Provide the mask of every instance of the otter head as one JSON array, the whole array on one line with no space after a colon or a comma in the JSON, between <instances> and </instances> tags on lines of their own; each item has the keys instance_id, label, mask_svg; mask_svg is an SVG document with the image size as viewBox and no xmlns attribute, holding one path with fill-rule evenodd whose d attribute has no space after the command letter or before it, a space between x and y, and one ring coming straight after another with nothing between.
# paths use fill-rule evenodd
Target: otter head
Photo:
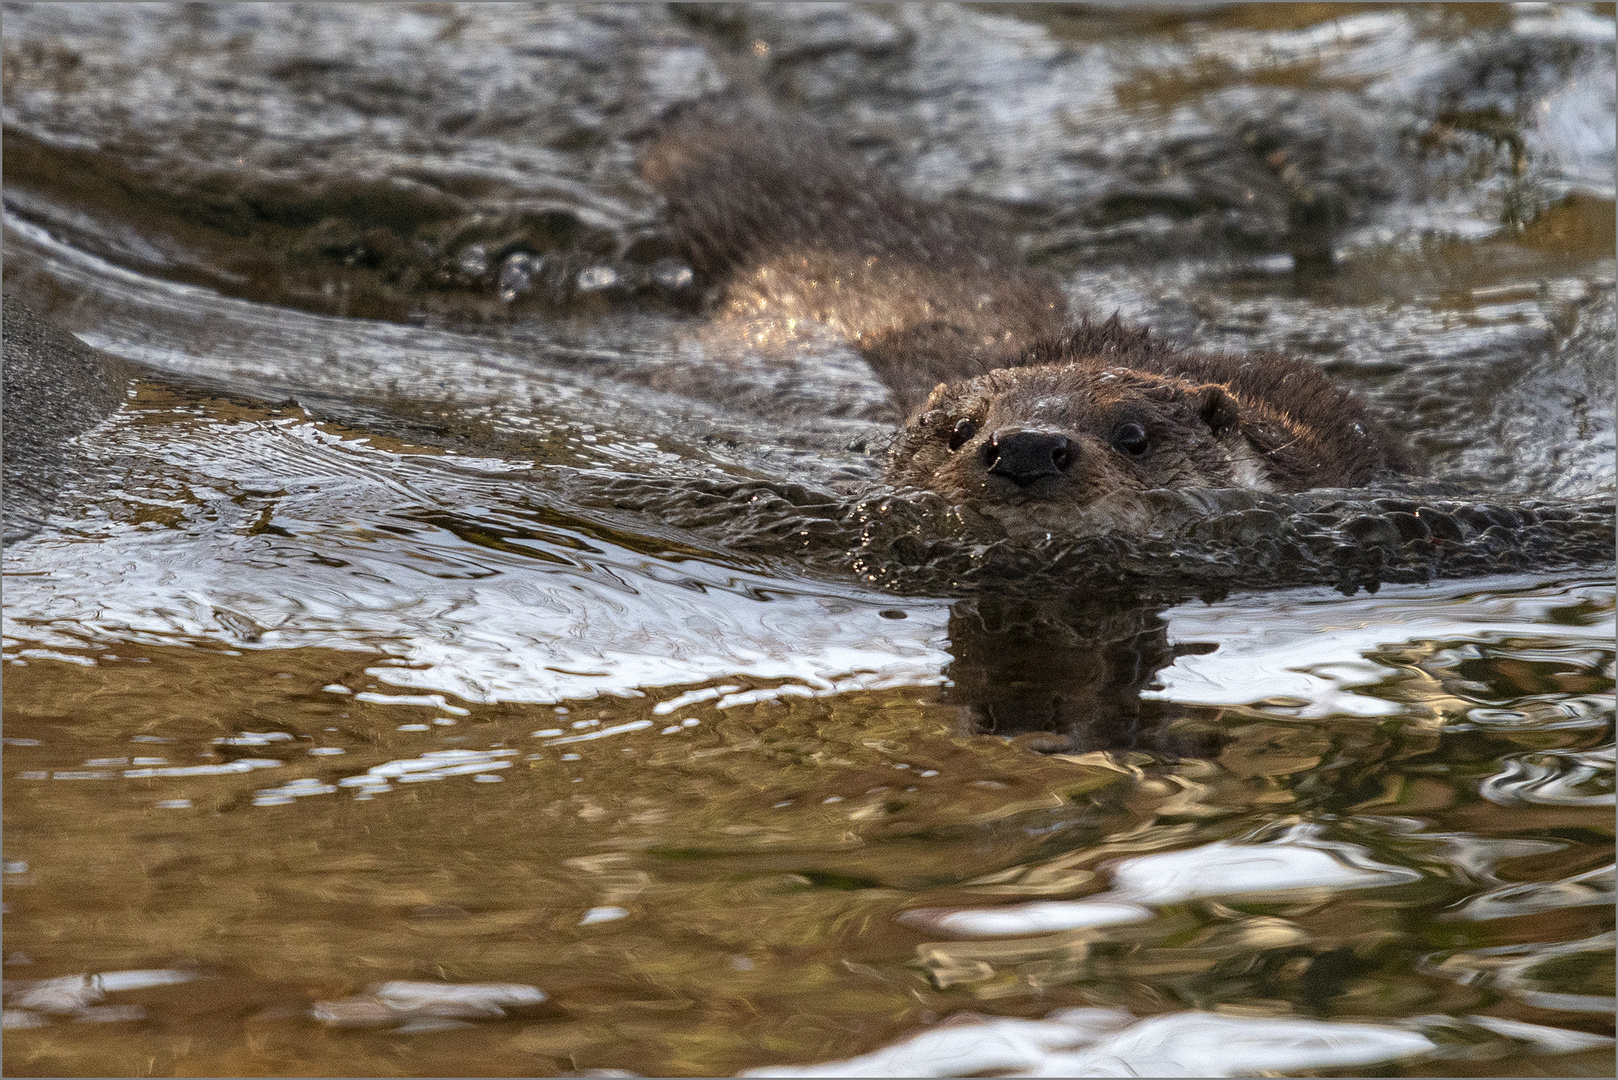
<instances>
[{"instance_id":1,"label":"otter head","mask_svg":"<svg viewBox=\"0 0 1618 1080\"><path fill-rule=\"evenodd\" d=\"M1136 511L1138 493L1157 488L1189 487L1266 486L1240 433L1241 405L1223 387L1121 367L1068 364L1000 369L958 384L939 384L896 442L888 471L894 482L934 490L960 505L999 519L1016 531L1089 531L1114 527L1137 529L1147 526Z\"/></svg>"}]
</instances>

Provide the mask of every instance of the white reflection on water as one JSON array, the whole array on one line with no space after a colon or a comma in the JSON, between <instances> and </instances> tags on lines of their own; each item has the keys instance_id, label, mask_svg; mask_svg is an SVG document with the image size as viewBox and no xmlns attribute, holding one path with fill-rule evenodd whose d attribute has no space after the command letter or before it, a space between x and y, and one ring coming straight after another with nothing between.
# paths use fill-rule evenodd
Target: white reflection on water
<instances>
[{"instance_id":1,"label":"white reflection on water","mask_svg":"<svg viewBox=\"0 0 1618 1080\"><path fill-rule=\"evenodd\" d=\"M1541 882L1537 881L1503 886L1472 897L1459 908L1447 914L1449 918L1480 920L1515 917L1552 911L1558 909L1591 905L1611 906L1615 899L1615 867L1608 865L1563 879Z\"/></svg>"},{"instance_id":2,"label":"white reflection on water","mask_svg":"<svg viewBox=\"0 0 1618 1080\"><path fill-rule=\"evenodd\" d=\"M108 994L187 982L198 978L194 973L169 969L137 969L62 976L38 981L7 981L4 1026L8 1028L44 1026L50 1016L80 1022L124 1022L144 1019L146 1010L136 1005L102 1005Z\"/></svg>"},{"instance_id":3,"label":"white reflection on water","mask_svg":"<svg viewBox=\"0 0 1618 1080\"><path fill-rule=\"evenodd\" d=\"M723 686L703 688L687 692L676 697L659 703L652 710L654 715L666 715L686 706L717 698L741 690L740 686L732 685L721 685Z\"/></svg>"},{"instance_id":4,"label":"white reflection on water","mask_svg":"<svg viewBox=\"0 0 1618 1080\"><path fill-rule=\"evenodd\" d=\"M1148 908L1135 904L1083 900L1077 901L1044 901L982 909L914 909L901 914L899 921L931 931L957 935L991 937L1054 932L1149 921L1154 915Z\"/></svg>"},{"instance_id":5,"label":"white reflection on water","mask_svg":"<svg viewBox=\"0 0 1618 1080\"><path fill-rule=\"evenodd\" d=\"M1301 825L1289 830L1277 843L1235 844L1222 841L1183 851L1157 853L1124 860L1113 867L1114 896L1127 897L1145 903L1165 905L1205 896L1266 894L1304 889L1342 890L1406 883L1420 879L1418 871L1377 862L1366 849L1352 844L1325 840L1318 835L1318 826Z\"/></svg>"},{"instance_id":6,"label":"white reflection on water","mask_svg":"<svg viewBox=\"0 0 1618 1080\"><path fill-rule=\"evenodd\" d=\"M1142 695L1188 704L1245 705L1271 698L1302 699L1297 718L1316 718L1334 715L1386 716L1405 710L1401 704L1359 691L1385 681L1389 668L1365 657L1382 648L1407 642L1463 638L1474 641L1553 636L1572 649L1582 643L1610 651L1616 627L1610 614L1593 625L1577 626L1554 622L1549 612L1585 599L1611 603L1612 587L1588 582L1561 588L1530 576L1505 576L1424 586L1385 586L1378 594L1344 597L1325 589L1301 589L1237 597L1214 604L1189 603L1164 612L1171 641L1218 644L1214 652L1179 657L1159 675L1164 689Z\"/></svg>"},{"instance_id":7,"label":"white reflection on water","mask_svg":"<svg viewBox=\"0 0 1618 1080\"><path fill-rule=\"evenodd\" d=\"M123 776L127 778L182 777L193 776L218 775L247 772L255 770L280 767L284 762L276 759L255 759L246 758L222 763L191 766L178 766L130 769L123 772Z\"/></svg>"},{"instance_id":8,"label":"white reflection on water","mask_svg":"<svg viewBox=\"0 0 1618 1080\"><path fill-rule=\"evenodd\" d=\"M1269 843L1236 843L1218 841L1187 850L1149 854L1122 860L1111 867L1113 888L1105 893L1073 901L1050 901L976 909L915 909L901 920L933 930L971 937L1044 933L1144 921L1152 916L1147 906L1171 905L1202 897L1348 890L1409 883L1422 877L1416 870L1379 863L1361 846L1322 839L1316 826L1301 824Z\"/></svg>"},{"instance_id":9,"label":"white reflection on water","mask_svg":"<svg viewBox=\"0 0 1618 1080\"><path fill-rule=\"evenodd\" d=\"M553 739L544 743L545 747L594 740L619 734L641 730L652 726L654 722L644 719L624 723L577 735Z\"/></svg>"},{"instance_id":10,"label":"white reflection on water","mask_svg":"<svg viewBox=\"0 0 1618 1080\"><path fill-rule=\"evenodd\" d=\"M1053 1013L1045 1021L1009 1020L944 1025L893 1046L861 1057L818 1065L755 1069L741 1076L857 1077L862 1076L972 1076L994 1071L1003 1075L1065 1077L1098 1076L1220 1077L1356 1065L1394 1060L1434 1050L1436 1044L1420 1033L1387 1026L1282 1018L1252 1018L1193 1012L1175 1013L1139 1020L1120 1010L1076 1009Z\"/></svg>"},{"instance_id":11,"label":"white reflection on water","mask_svg":"<svg viewBox=\"0 0 1618 1080\"><path fill-rule=\"evenodd\" d=\"M578 923L579 926L584 926L627 918L629 913L626 909L615 906L602 906L591 908Z\"/></svg>"},{"instance_id":12,"label":"white reflection on water","mask_svg":"<svg viewBox=\"0 0 1618 1080\"><path fill-rule=\"evenodd\" d=\"M392 695L373 692L363 692L355 695L355 700L381 704L409 704L425 706L438 711L448 712L460 716L470 715L468 710L448 703L442 694L416 695Z\"/></svg>"},{"instance_id":13,"label":"white reflection on water","mask_svg":"<svg viewBox=\"0 0 1618 1080\"><path fill-rule=\"evenodd\" d=\"M337 782L337 786L358 788L356 797L364 799L391 790L394 783L414 783L434 781L454 776L472 775L479 780L496 770L509 768L512 763L502 759L516 756L519 751L511 749L472 750L468 749L427 750L420 758L395 760L371 767L366 773L344 777ZM268 805L302 795L330 793L336 790L334 786L324 785L317 790L311 787L292 791L285 788L260 791L254 805Z\"/></svg>"},{"instance_id":14,"label":"white reflection on water","mask_svg":"<svg viewBox=\"0 0 1618 1080\"><path fill-rule=\"evenodd\" d=\"M896 600L852 586L791 583L691 557L662 559L549 525L505 550L475 544L414 515L463 511L470 501L505 508L526 505L535 490L467 459L386 452L299 421L202 423L163 447L165 481L183 487L194 517L183 530L81 520L71 536L50 534L8 548L5 629L12 656L72 656L60 651L132 641L147 644L223 644L233 648L312 647L373 650L397 659L368 673L419 695L357 694L363 700L426 705L459 715L444 694L474 701L546 702L697 682L737 674L787 682L764 696L941 683L948 605L938 600ZM111 458L152 453L137 424L126 415L100 431L97 445ZM277 493L266 507L283 536L256 532L239 504L244 492ZM522 511L483 511L501 526L523 523ZM880 616L898 605L909 615L901 621Z\"/></svg>"},{"instance_id":15,"label":"white reflection on water","mask_svg":"<svg viewBox=\"0 0 1618 1080\"><path fill-rule=\"evenodd\" d=\"M1528 803L1565 806L1613 806L1614 747L1609 746L1590 751L1549 751L1515 756L1502 760L1503 770L1485 780L1478 791L1490 801L1503 805Z\"/></svg>"},{"instance_id":16,"label":"white reflection on water","mask_svg":"<svg viewBox=\"0 0 1618 1080\"><path fill-rule=\"evenodd\" d=\"M1612 1038L1583 1032L1556 1028L1503 1018L1474 1015L1464 1018L1471 1023L1525 1044L1541 1053L1550 1054L1568 1053L1615 1045Z\"/></svg>"},{"instance_id":17,"label":"white reflection on water","mask_svg":"<svg viewBox=\"0 0 1618 1080\"><path fill-rule=\"evenodd\" d=\"M500 1019L509 1009L537 1006L549 1000L545 992L531 985L502 983L460 984L402 981L391 981L373 985L366 993L346 998L317 1002L310 1011L313 1018L332 1027L368 1027L404 1024L396 1030L408 1033L422 1033L461 1025L452 1021Z\"/></svg>"}]
</instances>

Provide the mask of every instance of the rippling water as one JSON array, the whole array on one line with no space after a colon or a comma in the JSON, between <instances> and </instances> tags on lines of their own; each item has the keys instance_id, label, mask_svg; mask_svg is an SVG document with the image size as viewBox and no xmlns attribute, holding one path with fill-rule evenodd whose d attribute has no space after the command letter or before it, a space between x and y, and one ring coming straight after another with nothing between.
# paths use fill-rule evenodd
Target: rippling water
<instances>
[{"instance_id":1,"label":"rippling water","mask_svg":"<svg viewBox=\"0 0 1618 1080\"><path fill-rule=\"evenodd\" d=\"M1031 5L527 8L10 5L5 23L6 285L93 345L143 366L121 409L78 442L53 511L5 547L6 1070L13 1074L543 1075L609 1068L653 1075L1301 1075L1612 1075L1613 22L1610 8L1346 9L1291 4L1140 13ZM1198 494L1179 511L1199 519L1155 548L1052 547L1011 555L877 484L890 401L855 354L812 328L706 322L633 172L635 133L669 105L724 86L816 115L918 191L992 203L1086 311L1147 320L1169 337L1310 355L1364 392L1430 459L1426 487L1259 502Z\"/></svg>"}]
</instances>

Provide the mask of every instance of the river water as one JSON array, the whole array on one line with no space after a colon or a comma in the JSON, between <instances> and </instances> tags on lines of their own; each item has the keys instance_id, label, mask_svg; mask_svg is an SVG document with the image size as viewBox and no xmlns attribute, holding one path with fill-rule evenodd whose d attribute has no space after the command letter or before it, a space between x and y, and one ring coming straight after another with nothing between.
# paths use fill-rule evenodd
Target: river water
<instances>
[{"instance_id":1,"label":"river water","mask_svg":"<svg viewBox=\"0 0 1618 1080\"><path fill-rule=\"evenodd\" d=\"M53 507L7 526L4 600L7 1074L646 1075L1130 1075L1612 1075L1614 28L1612 6L1203 5L1138 13L1064 5L420 6L6 5L4 16L6 288L93 346L141 366L121 409L75 443ZM999 215L1085 312L1217 348L1284 348L1354 386L1426 457L1428 478L1373 493L1163 496L1172 528L1157 538L1009 545L879 481L892 403L855 353L815 327L713 321L660 226L658 199L633 174L638 139L669 106L723 91L812 115L922 196L965 198Z\"/></svg>"}]
</instances>

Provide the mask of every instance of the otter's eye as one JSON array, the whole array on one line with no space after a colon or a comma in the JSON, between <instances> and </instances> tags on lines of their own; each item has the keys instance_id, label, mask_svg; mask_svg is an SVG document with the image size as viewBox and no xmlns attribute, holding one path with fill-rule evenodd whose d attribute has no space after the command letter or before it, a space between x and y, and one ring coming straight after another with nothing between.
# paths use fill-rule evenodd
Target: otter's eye
<instances>
[{"instance_id":1,"label":"otter's eye","mask_svg":"<svg viewBox=\"0 0 1618 1080\"><path fill-rule=\"evenodd\" d=\"M951 432L948 445L951 450L957 450L977 434L978 424L970 418L963 418L956 423Z\"/></svg>"},{"instance_id":2,"label":"otter's eye","mask_svg":"<svg viewBox=\"0 0 1618 1080\"><path fill-rule=\"evenodd\" d=\"M1113 440L1115 446L1132 455L1138 455L1144 452L1149 446L1149 440L1145 429L1138 423L1130 422L1122 425L1116 430Z\"/></svg>"}]
</instances>

